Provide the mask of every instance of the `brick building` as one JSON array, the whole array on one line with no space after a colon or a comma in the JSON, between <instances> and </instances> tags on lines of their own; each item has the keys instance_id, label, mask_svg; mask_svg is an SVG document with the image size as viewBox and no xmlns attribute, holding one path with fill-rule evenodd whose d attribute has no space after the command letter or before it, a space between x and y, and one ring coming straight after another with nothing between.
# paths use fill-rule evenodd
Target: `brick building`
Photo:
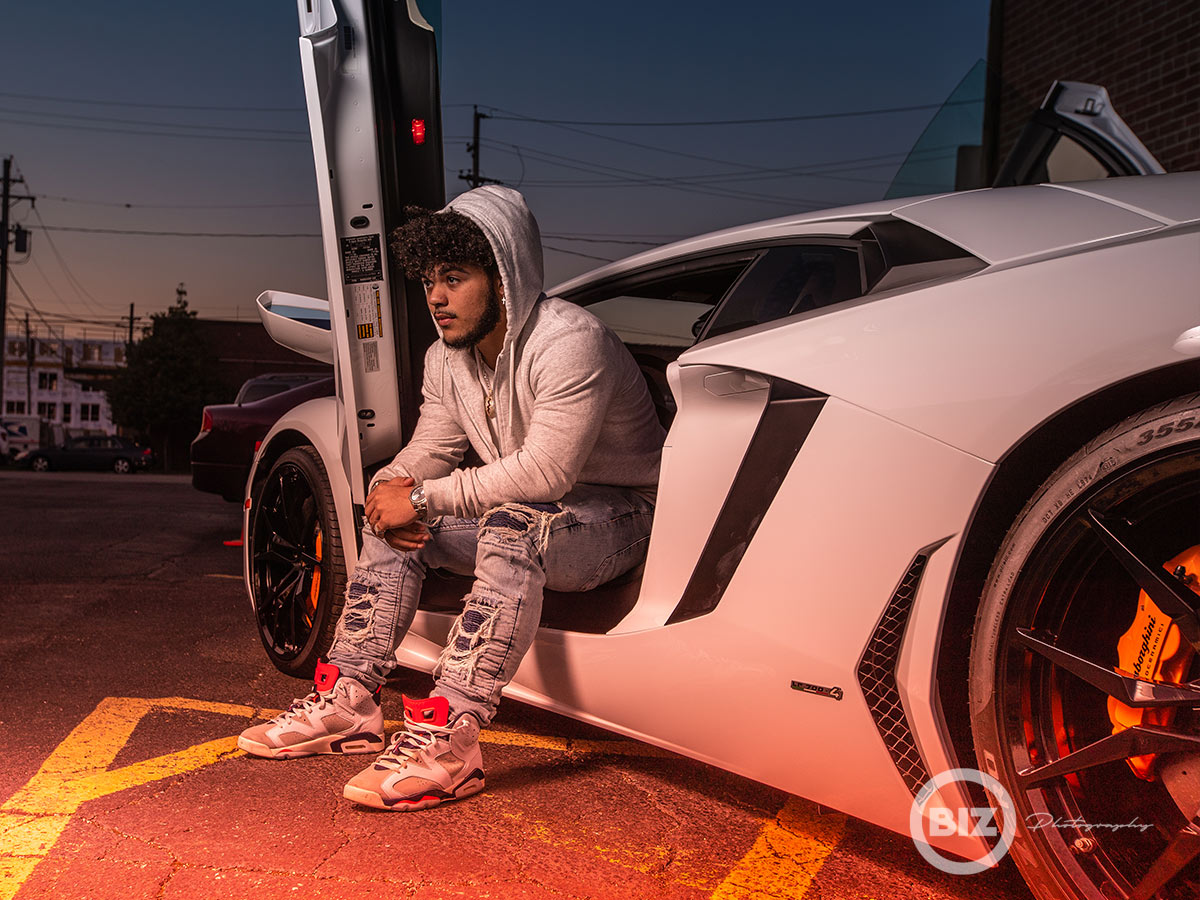
<instances>
[{"instance_id":1,"label":"brick building","mask_svg":"<svg viewBox=\"0 0 1200 900\"><path fill-rule=\"evenodd\" d=\"M1151 0L1135 2L1112 0L992 0L988 53L989 74L983 138L985 162L989 183L1027 120L1055 79L1088 82L1106 86L1116 111L1169 172L1200 169L1200 4L1192 0Z\"/></svg>"},{"instance_id":2,"label":"brick building","mask_svg":"<svg viewBox=\"0 0 1200 900\"><path fill-rule=\"evenodd\" d=\"M258 321L230 321L198 319L196 325L216 358L222 379L231 386L230 403L240 384L253 376L277 372L297 373L306 372L333 373L330 366L301 355L276 343Z\"/></svg>"}]
</instances>

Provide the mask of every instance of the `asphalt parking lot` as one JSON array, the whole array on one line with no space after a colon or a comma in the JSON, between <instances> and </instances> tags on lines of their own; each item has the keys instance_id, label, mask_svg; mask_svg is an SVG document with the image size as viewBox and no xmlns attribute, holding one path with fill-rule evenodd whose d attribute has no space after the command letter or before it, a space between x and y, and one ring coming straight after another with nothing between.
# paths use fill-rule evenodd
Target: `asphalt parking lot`
<instances>
[{"instance_id":1,"label":"asphalt parking lot","mask_svg":"<svg viewBox=\"0 0 1200 900\"><path fill-rule=\"evenodd\" d=\"M380 813L343 801L340 788L370 757L267 761L247 757L235 748L237 732L307 691L304 684L277 673L262 654L240 578L240 551L222 545L238 533L238 507L193 490L184 476L0 472L0 675L8 693L0 717L0 900L143 898L542 898L748 898L980 900L1030 898L1010 863L978 876L957 878L928 867L909 840L728 773L510 701L485 737L486 791L464 802L414 814ZM427 691L428 677L404 672L385 688L385 711L398 718L399 694Z\"/></svg>"}]
</instances>

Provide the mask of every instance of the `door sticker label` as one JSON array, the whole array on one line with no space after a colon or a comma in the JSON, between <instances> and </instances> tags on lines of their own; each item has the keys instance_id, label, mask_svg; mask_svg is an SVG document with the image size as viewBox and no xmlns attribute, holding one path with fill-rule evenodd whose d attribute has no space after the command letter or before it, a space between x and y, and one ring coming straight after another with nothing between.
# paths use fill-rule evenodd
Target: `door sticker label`
<instances>
[{"instance_id":1,"label":"door sticker label","mask_svg":"<svg viewBox=\"0 0 1200 900\"><path fill-rule=\"evenodd\" d=\"M369 373L378 371L380 367L378 345L378 341L366 341L361 345L363 350L363 365L364 371Z\"/></svg>"},{"instance_id":2,"label":"door sticker label","mask_svg":"<svg viewBox=\"0 0 1200 900\"><path fill-rule=\"evenodd\" d=\"M378 282L354 285L348 291L357 338L361 341L383 337L382 309L381 304L381 288Z\"/></svg>"},{"instance_id":3,"label":"door sticker label","mask_svg":"<svg viewBox=\"0 0 1200 900\"><path fill-rule=\"evenodd\" d=\"M373 281L383 280L380 234L347 236L341 239L341 252L343 271L343 283L348 284L356 284Z\"/></svg>"}]
</instances>

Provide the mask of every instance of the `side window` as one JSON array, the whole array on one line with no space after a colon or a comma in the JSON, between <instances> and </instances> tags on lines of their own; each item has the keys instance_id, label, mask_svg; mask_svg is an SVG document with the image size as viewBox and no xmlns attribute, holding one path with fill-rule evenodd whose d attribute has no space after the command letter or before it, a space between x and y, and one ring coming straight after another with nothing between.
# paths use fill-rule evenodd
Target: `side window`
<instances>
[{"instance_id":1,"label":"side window","mask_svg":"<svg viewBox=\"0 0 1200 900\"><path fill-rule=\"evenodd\" d=\"M607 324L631 347L661 348L673 359L693 343L699 330L696 325L707 317L745 267L744 261L735 264L701 272L690 272L618 287L618 293L586 303L588 310Z\"/></svg>"},{"instance_id":2,"label":"side window","mask_svg":"<svg viewBox=\"0 0 1200 900\"><path fill-rule=\"evenodd\" d=\"M698 270L696 263L689 263L686 271L676 269L669 274L645 273L568 299L583 305L615 331L629 349L645 377L661 422L667 427L675 413L674 402L666 380L666 367L693 343L713 311L751 261L748 255Z\"/></svg>"},{"instance_id":3,"label":"side window","mask_svg":"<svg viewBox=\"0 0 1200 900\"><path fill-rule=\"evenodd\" d=\"M771 248L759 259L716 314L705 335L711 337L816 309L859 296L863 293L863 278L858 251L851 247L831 245L810 245Z\"/></svg>"},{"instance_id":4,"label":"side window","mask_svg":"<svg viewBox=\"0 0 1200 900\"><path fill-rule=\"evenodd\" d=\"M1098 179L1109 177L1111 173L1093 154L1072 138L1064 134L1060 136L1045 161L1045 182L1058 183Z\"/></svg>"}]
</instances>

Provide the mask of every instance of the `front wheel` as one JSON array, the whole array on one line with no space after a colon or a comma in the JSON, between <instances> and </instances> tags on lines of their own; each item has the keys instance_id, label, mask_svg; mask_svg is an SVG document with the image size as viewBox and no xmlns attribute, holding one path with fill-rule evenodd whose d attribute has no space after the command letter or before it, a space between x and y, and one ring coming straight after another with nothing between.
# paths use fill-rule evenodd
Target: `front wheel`
<instances>
[{"instance_id":1,"label":"front wheel","mask_svg":"<svg viewBox=\"0 0 1200 900\"><path fill-rule=\"evenodd\" d=\"M32 459L30 463L31 469L36 472L47 472L50 468L49 460L43 456L37 456Z\"/></svg>"},{"instance_id":2,"label":"front wheel","mask_svg":"<svg viewBox=\"0 0 1200 900\"><path fill-rule=\"evenodd\" d=\"M344 558L332 492L322 461L312 446L300 446L281 454L255 493L248 542L251 587L260 636L270 659L281 672L298 677L310 677L319 658L328 651L344 600L346 577Z\"/></svg>"},{"instance_id":3,"label":"front wheel","mask_svg":"<svg viewBox=\"0 0 1200 900\"><path fill-rule=\"evenodd\" d=\"M1018 816L1012 856L1038 898L1084 900L1190 900L1200 894L1200 682L1196 682L1196 651L1200 644L1200 395L1145 411L1108 430L1059 468L1029 503L1005 539L987 581L974 631L970 681L972 722L980 768L998 778L1010 794Z\"/></svg>"}]
</instances>

